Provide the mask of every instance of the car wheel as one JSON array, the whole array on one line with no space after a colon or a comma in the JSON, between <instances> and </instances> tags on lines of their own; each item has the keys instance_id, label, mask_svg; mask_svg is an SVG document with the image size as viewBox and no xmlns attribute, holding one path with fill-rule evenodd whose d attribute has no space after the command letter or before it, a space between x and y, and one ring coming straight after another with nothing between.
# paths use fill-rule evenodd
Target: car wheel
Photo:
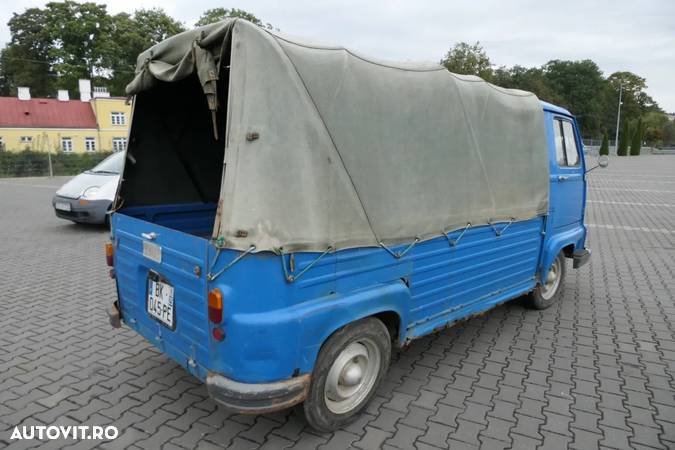
<instances>
[{"instance_id":1,"label":"car wheel","mask_svg":"<svg viewBox=\"0 0 675 450\"><path fill-rule=\"evenodd\" d=\"M391 338L385 325L377 318L366 318L345 326L329 337L320 350L313 373L308 395L304 403L304 410L307 420L312 427L320 431L333 431L352 421L371 399L388 368L391 356Z\"/></svg>"},{"instance_id":2,"label":"car wheel","mask_svg":"<svg viewBox=\"0 0 675 450\"><path fill-rule=\"evenodd\" d=\"M540 310L548 308L555 303L562 294L565 275L566 273L564 254L561 251L555 259L548 271L543 283L538 284L534 290L529 294L527 303L529 307Z\"/></svg>"}]
</instances>

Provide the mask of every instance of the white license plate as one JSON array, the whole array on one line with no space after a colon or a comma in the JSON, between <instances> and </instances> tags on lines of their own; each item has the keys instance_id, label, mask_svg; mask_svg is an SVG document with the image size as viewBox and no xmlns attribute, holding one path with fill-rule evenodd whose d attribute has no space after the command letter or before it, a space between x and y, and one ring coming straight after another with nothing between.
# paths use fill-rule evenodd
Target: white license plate
<instances>
[{"instance_id":1,"label":"white license plate","mask_svg":"<svg viewBox=\"0 0 675 450\"><path fill-rule=\"evenodd\" d=\"M174 289L172 285L160 280L156 274L151 273L148 279L148 288L146 309L149 315L153 317L171 329L175 329L175 318Z\"/></svg>"},{"instance_id":2,"label":"white license plate","mask_svg":"<svg viewBox=\"0 0 675 450\"><path fill-rule=\"evenodd\" d=\"M162 260L162 249L160 246L147 241L143 241L143 255L147 258L160 264Z\"/></svg>"},{"instance_id":3,"label":"white license plate","mask_svg":"<svg viewBox=\"0 0 675 450\"><path fill-rule=\"evenodd\" d=\"M55 208L58 210L67 211L71 211L71 205L70 203L62 202L56 202L55 204Z\"/></svg>"}]
</instances>

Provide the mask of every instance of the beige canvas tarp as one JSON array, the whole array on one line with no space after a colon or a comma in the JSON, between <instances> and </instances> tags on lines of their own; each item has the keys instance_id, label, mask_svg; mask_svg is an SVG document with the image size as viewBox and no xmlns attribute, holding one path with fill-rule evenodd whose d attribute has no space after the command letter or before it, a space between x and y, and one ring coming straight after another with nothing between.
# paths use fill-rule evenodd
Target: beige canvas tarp
<instances>
[{"instance_id":1,"label":"beige canvas tarp","mask_svg":"<svg viewBox=\"0 0 675 450\"><path fill-rule=\"evenodd\" d=\"M455 75L436 64L399 64L368 59L343 48L314 44L276 34L241 20L233 19L182 33L159 44L139 56L136 76L126 89L130 95L152 88L156 81L176 81L197 73L211 108L227 108L224 171L218 215L213 236L224 238L225 247L244 250L255 244L256 250L314 251L410 242L440 236L444 231L493 222L528 219L546 213L548 204L548 162L542 106L533 93L499 88L476 77ZM227 105L216 105L215 89L229 89ZM229 86L216 86L223 70L229 70ZM230 50L229 68L220 63L226 50Z\"/></svg>"}]
</instances>

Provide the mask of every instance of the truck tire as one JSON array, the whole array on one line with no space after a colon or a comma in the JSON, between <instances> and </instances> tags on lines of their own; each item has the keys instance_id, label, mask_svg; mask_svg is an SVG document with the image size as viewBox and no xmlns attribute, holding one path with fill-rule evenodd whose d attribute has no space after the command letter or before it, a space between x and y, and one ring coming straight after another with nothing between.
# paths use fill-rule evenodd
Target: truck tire
<instances>
[{"instance_id":1,"label":"truck tire","mask_svg":"<svg viewBox=\"0 0 675 450\"><path fill-rule=\"evenodd\" d=\"M333 431L354 420L371 399L388 368L391 356L391 339L387 327L377 318L366 318L340 328L328 338L320 350L312 375L309 391L304 403L304 410L307 421L314 428L323 432Z\"/></svg>"},{"instance_id":2,"label":"truck tire","mask_svg":"<svg viewBox=\"0 0 675 450\"><path fill-rule=\"evenodd\" d=\"M542 310L547 308L554 304L562 294L565 275L566 274L565 265L565 258L563 252L560 252L551 265L545 279L544 283L539 283L532 292L528 295L527 306L533 309Z\"/></svg>"}]
</instances>

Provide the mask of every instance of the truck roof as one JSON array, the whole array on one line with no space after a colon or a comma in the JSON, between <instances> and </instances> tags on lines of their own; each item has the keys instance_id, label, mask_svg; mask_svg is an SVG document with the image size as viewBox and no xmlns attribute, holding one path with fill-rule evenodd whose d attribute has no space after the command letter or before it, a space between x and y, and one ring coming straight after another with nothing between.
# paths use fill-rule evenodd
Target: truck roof
<instances>
[{"instance_id":1,"label":"truck roof","mask_svg":"<svg viewBox=\"0 0 675 450\"><path fill-rule=\"evenodd\" d=\"M573 116L567 109L558 106L544 101L540 101L543 106L543 109L546 110L556 113L558 113L566 115Z\"/></svg>"}]
</instances>

